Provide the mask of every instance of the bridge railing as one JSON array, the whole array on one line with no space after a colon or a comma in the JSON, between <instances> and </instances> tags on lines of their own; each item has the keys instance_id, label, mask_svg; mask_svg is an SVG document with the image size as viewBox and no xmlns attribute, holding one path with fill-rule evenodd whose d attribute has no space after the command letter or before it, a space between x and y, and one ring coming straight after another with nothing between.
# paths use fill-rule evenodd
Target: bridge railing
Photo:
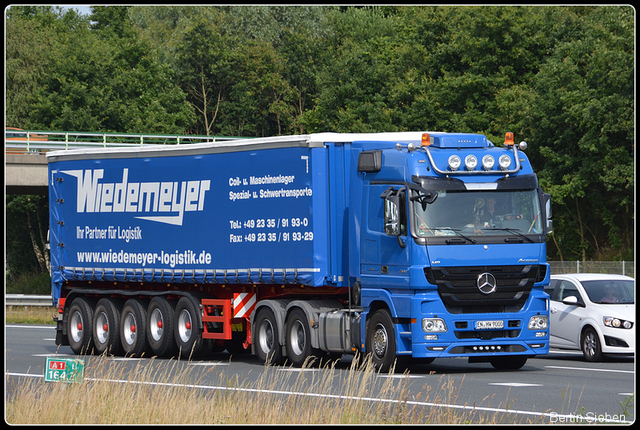
<instances>
[{"instance_id":1,"label":"bridge railing","mask_svg":"<svg viewBox=\"0 0 640 430\"><path fill-rule=\"evenodd\" d=\"M243 137L185 135L139 134L80 132L21 130L13 135L20 134L20 137L5 137L5 150L10 153L39 152L45 152L55 150L61 150L98 147L102 148L115 147L131 147L151 145L176 145L209 142L216 142L240 139Z\"/></svg>"}]
</instances>

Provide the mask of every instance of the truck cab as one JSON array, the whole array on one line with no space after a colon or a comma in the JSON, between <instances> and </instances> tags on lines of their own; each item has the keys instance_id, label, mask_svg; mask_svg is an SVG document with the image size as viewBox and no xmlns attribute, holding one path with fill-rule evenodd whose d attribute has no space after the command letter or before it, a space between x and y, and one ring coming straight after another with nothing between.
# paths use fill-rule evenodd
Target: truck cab
<instances>
[{"instance_id":1,"label":"truck cab","mask_svg":"<svg viewBox=\"0 0 640 430\"><path fill-rule=\"evenodd\" d=\"M481 134L424 133L420 146L413 143L384 148L363 142L357 169L362 176L362 216L360 228L360 303L363 309L361 333L364 350L372 353L374 361L388 368L394 355L432 360L438 357L469 357L471 362L486 361L499 368L519 368L532 356L548 353L548 297L542 289L550 281L546 258L546 234L551 232L549 196L543 193L526 155L514 144L512 134L507 134L504 147L496 147Z\"/></svg>"}]
</instances>

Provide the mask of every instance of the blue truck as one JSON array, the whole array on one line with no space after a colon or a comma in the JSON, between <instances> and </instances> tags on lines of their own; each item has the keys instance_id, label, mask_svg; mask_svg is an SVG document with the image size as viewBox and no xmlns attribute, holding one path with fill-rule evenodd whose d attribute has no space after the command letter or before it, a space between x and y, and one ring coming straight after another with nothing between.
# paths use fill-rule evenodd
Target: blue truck
<instances>
[{"instance_id":1,"label":"blue truck","mask_svg":"<svg viewBox=\"0 0 640 430\"><path fill-rule=\"evenodd\" d=\"M400 132L396 133L323 133L179 145L100 149L76 149L48 153L52 297L58 309L56 345L70 345L74 353L199 357L226 349L233 354L254 353L265 362L302 365L311 357L370 356L377 369L388 372L397 360L429 362L438 357L468 357L470 362L489 362L497 369L519 369L529 357L549 353L548 298L544 291L550 276L546 256L546 236L552 229L549 194L544 194L524 150L526 143L515 144L512 133L507 133L503 146L496 146L480 133Z\"/></svg>"}]
</instances>

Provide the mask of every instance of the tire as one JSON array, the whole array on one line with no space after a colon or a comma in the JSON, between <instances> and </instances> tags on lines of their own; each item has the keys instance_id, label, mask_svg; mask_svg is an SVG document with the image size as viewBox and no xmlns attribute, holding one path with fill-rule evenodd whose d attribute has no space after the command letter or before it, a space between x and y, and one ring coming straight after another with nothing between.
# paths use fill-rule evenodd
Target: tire
<instances>
[{"instance_id":1,"label":"tire","mask_svg":"<svg viewBox=\"0 0 640 430\"><path fill-rule=\"evenodd\" d=\"M174 328L174 336L176 345L180 355L183 359L200 358L211 349L209 340L202 338L202 332L200 329L200 316L193 303L188 297L182 297L178 302L175 309L176 322Z\"/></svg>"},{"instance_id":2,"label":"tire","mask_svg":"<svg viewBox=\"0 0 640 430\"><path fill-rule=\"evenodd\" d=\"M385 310L378 310L372 316L368 324L366 336L366 347L367 353L371 353L372 363L378 371L385 373L389 371L396 359L396 347L394 327L389 313Z\"/></svg>"},{"instance_id":3,"label":"tire","mask_svg":"<svg viewBox=\"0 0 640 430\"><path fill-rule=\"evenodd\" d=\"M163 297L154 297L150 302L147 311L147 321L146 325L147 331L147 340L153 354L159 357L167 357L175 355L177 351L174 334L175 320L175 312L174 307L170 301Z\"/></svg>"},{"instance_id":4,"label":"tire","mask_svg":"<svg viewBox=\"0 0 640 430\"><path fill-rule=\"evenodd\" d=\"M126 301L122 309L120 320L120 337L121 343L125 356L132 357L143 357L148 351L149 347L147 341L146 330L147 308L146 304L135 298Z\"/></svg>"},{"instance_id":5,"label":"tire","mask_svg":"<svg viewBox=\"0 0 640 430\"><path fill-rule=\"evenodd\" d=\"M581 349L586 360L590 362L594 362L601 361L603 357L602 350L599 338L597 332L593 328L589 327L585 329L581 338Z\"/></svg>"},{"instance_id":6,"label":"tire","mask_svg":"<svg viewBox=\"0 0 640 430\"><path fill-rule=\"evenodd\" d=\"M504 356L490 359L490 363L496 370L516 370L522 368L526 364L528 357L516 356Z\"/></svg>"},{"instance_id":7,"label":"tire","mask_svg":"<svg viewBox=\"0 0 640 430\"><path fill-rule=\"evenodd\" d=\"M279 342L279 331L275 317L272 311L268 308L262 308L259 312L254 324L255 330L255 337L256 343L255 348L258 358L265 364L281 364L283 359Z\"/></svg>"},{"instance_id":8,"label":"tire","mask_svg":"<svg viewBox=\"0 0 640 430\"><path fill-rule=\"evenodd\" d=\"M93 317L92 332L95 348L97 354L118 355L122 354L122 346L120 340L120 323L121 305L112 299L104 298L99 300L95 308Z\"/></svg>"},{"instance_id":9,"label":"tire","mask_svg":"<svg viewBox=\"0 0 640 430\"><path fill-rule=\"evenodd\" d=\"M305 314L301 309L297 308L291 312L287 321L285 332L285 339L287 356L294 366L301 368L307 358L313 355L319 355L317 351L311 346L309 323Z\"/></svg>"},{"instance_id":10,"label":"tire","mask_svg":"<svg viewBox=\"0 0 640 430\"><path fill-rule=\"evenodd\" d=\"M86 299L81 297L74 299L69 309L67 331L69 344L75 355L94 354L94 346L92 330L93 310L90 304Z\"/></svg>"}]
</instances>

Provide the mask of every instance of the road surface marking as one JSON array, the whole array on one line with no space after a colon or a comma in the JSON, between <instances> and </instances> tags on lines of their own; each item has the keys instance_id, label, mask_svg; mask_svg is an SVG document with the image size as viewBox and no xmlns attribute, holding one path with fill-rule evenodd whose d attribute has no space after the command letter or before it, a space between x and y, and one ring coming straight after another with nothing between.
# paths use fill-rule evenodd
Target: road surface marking
<instances>
[{"instance_id":1,"label":"road surface marking","mask_svg":"<svg viewBox=\"0 0 640 430\"><path fill-rule=\"evenodd\" d=\"M571 370L592 371L610 372L619 373L626 373L633 374L636 372L632 371L620 370L613 369L609 369L587 368L574 367L554 366L546 366L544 367L549 368L567 370Z\"/></svg>"},{"instance_id":2,"label":"road surface marking","mask_svg":"<svg viewBox=\"0 0 640 430\"><path fill-rule=\"evenodd\" d=\"M499 386L520 387L537 387L544 386L541 384L521 383L515 383L517 382L511 383L508 382L504 383L489 383L489 385Z\"/></svg>"}]
</instances>

